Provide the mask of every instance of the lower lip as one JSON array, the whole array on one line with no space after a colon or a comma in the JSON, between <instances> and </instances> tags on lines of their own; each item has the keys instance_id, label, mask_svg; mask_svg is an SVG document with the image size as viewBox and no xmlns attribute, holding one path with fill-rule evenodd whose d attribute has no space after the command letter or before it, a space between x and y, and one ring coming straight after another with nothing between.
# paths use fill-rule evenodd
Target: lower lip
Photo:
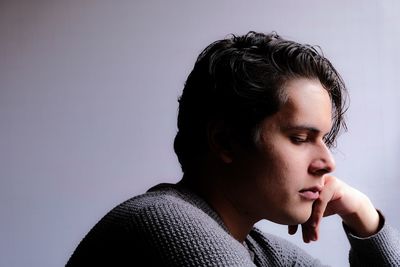
<instances>
[{"instance_id":1,"label":"lower lip","mask_svg":"<svg viewBox=\"0 0 400 267\"><path fill-rule=\"evenodd\" d=\"M306 199L309 200L315 200L319 198L319 192L307 191L301 191L300 193L300 197L301 196Z\"/></svg>"}]
</instances>

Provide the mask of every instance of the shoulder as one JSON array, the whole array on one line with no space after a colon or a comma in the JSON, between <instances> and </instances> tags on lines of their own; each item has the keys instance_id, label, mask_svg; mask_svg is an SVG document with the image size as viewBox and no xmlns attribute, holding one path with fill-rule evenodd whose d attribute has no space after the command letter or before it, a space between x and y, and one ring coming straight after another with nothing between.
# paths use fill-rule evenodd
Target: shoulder
<instances>
[{"instance_id":1,"label":"shoulder","mask_svg":"<svg viewBox=\"0 0 400 267\"><path fill-rule=\"evenodd\" d=\"M189 191L179 188L167 186L155 190L151 190L146 193L130 199L121 204L112 210L106 217L111 217L120 224L124 224L126 228L131 228L136 232L148 238L154 239L156 243L169 243L180 244L189 240L206 237L209 240L213 238L218 239L225 238L230 240L231 237L216 214L201 198ZM168 236L165 239L159 240L162 235Z\"/></svg>"},{"instance_id":2,"label":"shoulder","mask_svg":"<svg viewBox=\"0 0 400 267\"><path fill-rule=\"evenodd\" d=\"M190 266L194 262L212 266L247 266L248 258L247 252L242 245L229 234L214 211L200 198L191 192L171 186L148 191L144 194L134 197L120 204L103 217L89 233L82 242L81 251L90 251L90 255L94 255L93 248L103 257L111 258L110 251L114 252L112 258L132 258L137 259L143 257L156 263L168 263L175 266ZM107 251L107 253L99 253L98 244L102 244L101 251Z\"/></svg>"},{"instance_id":3,"label":"shoulder","mask_svg":"<svg viewBox=\"0 0 400 267\"><path fill-rule=\"evenodd\" d=\"M109 212L103 219L109 220L111 217L120 223L127 225L132 224L150 222L159 225L163 225L173 221L175 226L179 226L179 223L199 221L207 224L204 225L218 225L218 220L213 212L204 201L192 193L188 191L178 188L172 185L166 185L152 189L145 193L134 197L122 203ZM141 225L151 227L152 224Z\"/></svg>"}]
</instances>

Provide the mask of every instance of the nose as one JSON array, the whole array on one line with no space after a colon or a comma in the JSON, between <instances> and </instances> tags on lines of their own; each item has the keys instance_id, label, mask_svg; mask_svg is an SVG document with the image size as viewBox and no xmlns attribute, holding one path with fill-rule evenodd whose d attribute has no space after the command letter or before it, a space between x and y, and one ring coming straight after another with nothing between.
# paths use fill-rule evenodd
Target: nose
<instances>
[{"instance_id":1,"label":"nose","mask_svg":"<svg viewBox=\"0 0 400 267\"><path fill-rule=\"evenodd\" d=\"M310 173L315 176L323 176L323 175L334 171L336 164L335 166L335 161L333 157L331 152L325 144L323 144L318 150L316 154L316 156L312 161L309 167L309 173Z\"/></svg>"}]
</instances>

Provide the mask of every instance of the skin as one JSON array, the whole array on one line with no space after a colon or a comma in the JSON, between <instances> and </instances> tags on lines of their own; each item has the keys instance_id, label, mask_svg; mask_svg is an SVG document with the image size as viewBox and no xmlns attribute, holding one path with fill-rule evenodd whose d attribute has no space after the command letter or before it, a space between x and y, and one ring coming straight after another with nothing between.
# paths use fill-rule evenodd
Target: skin
<instances>
[{"instance_id":1,"label":"skin","mask_svg":"<svg viewBox=\"0 0 400 267\"><path fill-rule=\"evenodd\" d=\"M294 234L301 224L304 242L317 241L320 222L323 216L338 214L354 233L362 238L377 233L379 225L379 214L365 195L330 174L335 168L335 162L323 139L331 129L332 120L331 101L327 92L317 80L299 78L287 82L285 88L288 100L277 113L264 119L261 124L257 149L246 149L233 139L227 130L217 124L209 129L209 143L212 151L202 172L192 176L188 179L184 177L183 182L205 198L221 217L233 236L242 243L255 223L262 219L289 226L289 234Z\"/></svg>"}]
</instances>

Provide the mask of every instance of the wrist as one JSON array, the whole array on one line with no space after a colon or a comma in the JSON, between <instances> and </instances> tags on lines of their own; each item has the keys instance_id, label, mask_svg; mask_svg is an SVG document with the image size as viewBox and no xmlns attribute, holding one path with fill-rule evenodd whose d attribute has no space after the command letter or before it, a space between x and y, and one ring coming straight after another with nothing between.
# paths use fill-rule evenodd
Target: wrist
<instances>
[{"instance_id":1,"label":"wrist","mask_svg":"<svg viewBox=\"0 0 400 267\"><path fill-rule=\"evenodd\" d=\"M379 231L380 227L380 215L367 197L365 200L355 212L344 215L341 216L343 221L346 226L350 229L351 233L359 237L363 238L371 236L375 234Z\"/></svg>"}]
</instances>

